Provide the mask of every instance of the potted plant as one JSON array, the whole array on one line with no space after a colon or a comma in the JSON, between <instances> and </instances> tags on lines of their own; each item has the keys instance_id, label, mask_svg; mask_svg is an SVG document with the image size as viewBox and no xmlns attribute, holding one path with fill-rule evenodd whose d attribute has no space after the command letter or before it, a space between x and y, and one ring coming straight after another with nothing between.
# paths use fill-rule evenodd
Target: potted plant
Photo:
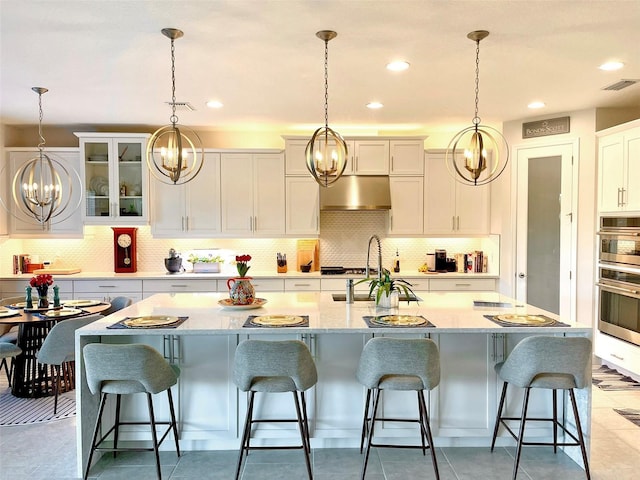
<instances>
[{"instance_id":1,"label":"potted plant","mask_svg":"<svg viewBox=\"0 0 640 480\"><path fill-rule=\"evenodd\" d=\"M188 257L188 261L193 264L193 273L220 273L220 264L224 262L224 259L218 255L199 256L192 254Z\"/></svg>"},{"instance_id":2,"label":"potted plant","mask_svg":"<svg viewBox=\"0 0 640 480\"><path fill-rule=\"evenodd\" d=\"M397 307L399 302L399 293L404 293L409 304L409 298L416 295L412 289L412 284L402 279L396 278L392 278L389 270L383 268L381 277L371 278L366 278L356 282L356 284L368 282L370 287L368 296L372 297L375 290L375 305L383 308L390 308Z\"/></svg>"}]
</instances>

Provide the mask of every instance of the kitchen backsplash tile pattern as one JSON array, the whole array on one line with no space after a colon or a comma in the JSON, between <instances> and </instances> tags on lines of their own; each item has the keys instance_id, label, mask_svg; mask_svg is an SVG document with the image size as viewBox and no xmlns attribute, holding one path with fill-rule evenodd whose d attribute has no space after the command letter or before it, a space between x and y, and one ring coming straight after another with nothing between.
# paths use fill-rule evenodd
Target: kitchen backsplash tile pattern
<instances>
[{"instance_id":1,"label":"kitchen backsplash tile pattern","mask_svg":"<svg viewBox=\"0 0 640 480\"><path fill-rule=\"evenodd\" d=\"M401 259L401 273L414 273L426 261L426 252L432 252L437 248L445 248L449 257L456 253L467 253L480 249L490 256L490 273L498 273L497 263L492 261L493 252L499 252L495 238L384 238L388 227L388 212L373 211L369 212L323 212L321 216L320 265L337 265L358 267L365 266L368 240L371 235L376 234L382 239L383 266L390 269L397 249ZM287 253L291 269L295 269L296 248L297 238L249 239L154 239L148 226L138 227L138 272L164 272L164 260L170 248L174 248L186 256L186 252L197 249L221 249L239 254L251 254L253 271L270 272L276 270L276 253ZM62 260L66 266L76 266L87 272L113 272L113 233L111 228L102 226L85 226L83 239L0 239L0 274L11 275L12 255L27 253L38 258L40 262ZM377 263L377 246L373 243L371 255L372 264ZM235 268L230 265L223 265L223 272L230 271L233 275Z\"/></svg>"}]
</instances>

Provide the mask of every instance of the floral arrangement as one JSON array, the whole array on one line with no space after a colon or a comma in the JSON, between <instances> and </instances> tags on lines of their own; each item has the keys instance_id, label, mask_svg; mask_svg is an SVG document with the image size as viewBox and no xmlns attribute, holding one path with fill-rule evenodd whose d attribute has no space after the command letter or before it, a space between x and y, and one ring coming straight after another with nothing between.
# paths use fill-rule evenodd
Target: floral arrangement
<instances>
[{"instance_id":1,"label":"floral arrangement","mask_svg":"<svg viewBox=\"0 0 640 480\"><path fill-rule=\"evenodd\" d=\"M39 290L43 288L45 289L54 283L52 275L48 274L40 274L42 275L37 275L31 278L30 282L30 286L35 288Z\"/></svg>"},{"instance_id":2,"label":"floral arrangement","mask_svg":"<svg viewBox=\"0 0 640 480\"><path fill-rule=\"evenodd\" d=\"M248 264L252 257L249 255L241 255L235 257L236 262L237 266L237 270L240 277L245 277L250 267Z\"/></svg>"}]
</instances>

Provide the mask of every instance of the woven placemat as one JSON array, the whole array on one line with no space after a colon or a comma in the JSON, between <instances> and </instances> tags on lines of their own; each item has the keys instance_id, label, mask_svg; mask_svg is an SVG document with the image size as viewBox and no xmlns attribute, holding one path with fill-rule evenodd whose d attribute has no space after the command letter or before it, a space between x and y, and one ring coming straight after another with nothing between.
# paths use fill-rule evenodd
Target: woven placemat
<instances>
[{"instance_id":1,"label":"woven placemat","mask_svg":"<svg viewBox=\"0 0 640 480\"><path fill-rule=\"evenodd\" d=\"M261 325L252 323L252 320L257 317L262 315L250 315L247 319L243 325L243 328L280 328L303 327L309 327L309 315L295 315L295 316L303 318L303 322L295 324L287 325Z\"/></svg>"},{"instance_id":2,"label":"woven placemat","mask_svg":"<svg viewBox=\"0 0 640 480\"><path fill-rule=\"evenodd\" d=\"M418 325L397 325L387 324L387 325L375 323L372 320L379 317L389 316L387 315L381 315L379 316L363 316L363 319L367 325L371 328L395 328L393 329L402 328L424 328L435 327L435 325L422 316L414 316L416 317L424 319L426 322Z\"/></svg>"},{"instance_id":3,"label":"woven placemat","mask_svg":"<svg viewBox=\"0 0 640 480\"><path fill-rule=\"evenodd\" d=\"M106 327L108 329L132 329L136 330L159 329L174 329L178 327L188 319L188 316L184 316L182 317L177 317L178 319L177 321L171 324L151 327L130 327L124 324L124 322L132 318L137 318L135 317L127 317L113 324Z\"/></svg>"},{"instance_id":4,"label":"woven placemat","mask_svg":"<svg viewBox=\"0 0 640 480\"><path fill-rule=\"evenodd\" d=\"M550 320L554 322L546 325L537 325L533 324L529 325L525 324L519 324L506 322L498 319L493 315L484 315L484 317L501 326L506 327L538 327L542 328L545 327L569 327L570 325L553 319L549 317L542 315L535 315L537 316L546 319Z\"/></svg>"}]
</instances>

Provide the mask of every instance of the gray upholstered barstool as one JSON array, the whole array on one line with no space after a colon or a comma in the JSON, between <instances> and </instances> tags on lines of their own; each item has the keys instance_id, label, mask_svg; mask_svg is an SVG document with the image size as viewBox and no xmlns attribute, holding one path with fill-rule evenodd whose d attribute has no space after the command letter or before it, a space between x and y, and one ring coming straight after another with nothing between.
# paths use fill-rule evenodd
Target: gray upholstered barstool
<instances>
[{"instance_id":1,"label":"gray upholstered barstool","mask_svg":"<svg viewBox=\"0 0 640 480\"><path fill-rule=\"evenodd\" d=\"M589 387L591 375L591 342L588 338L574 337L532 336L524 339L517 344L505 361L496 365L495 369L498 375L504 382L495 424L491 447L493 451L500 424L504 425L507 430L517 441L517 447L512 480L516 479L521 453L522 445L553 445L555 453L558 446L580 446L587 479L590 479L589 466L574 390ZM527 411L530 392L531 388L552 389L553 418L527 418ZM524 442L525 425L526 421L536 421L553 422L553 443L531 442ZM557 420L557 390L567 390L570 398L577 432L577 437ZM525 389L521 417L507 417L502 415L508 384ZM557 439L558 426L574 441L559 443ZM507 423L508 420L520 420L519 432L517 436Z\"/></svg>"},{"instance_id":2,"label":"gray upholstered barstool","mask_svg":"<svg viewBox=\"0 0 640 480\"><path fill-rule=\"evenodd\" d=\"M11 385L11 379L14 367L14 358L22 353L22 350L13 343L5 342L0 342L0 370L3 366L4 368L9 385ZM11 362L10 367L7 366L7 359L10 358Z\"/></svg>"},{"instance_id":3,"label":"gray upholstered barstool","mask_svg":"<svg viewBox=\"0 0 640 480\"><path fill-rule=\"evenodd\" d=\"M290 449L299 448L303 449L309 479L313 479L310 458L310 441L305 396L305 391L317 384L317 373L314 361L306 344L296 340L275 341L245 340L237 346L234 361L234 381L240 390L248 393L248 406L241 443L235 479L239 478L244 455L251 450L266 449ZM260 422L298 422L302 445L270 447L266 446L254 447L250 446L252 424ZM296 411L296 419L261 420L253 418L255 392L271 393L292 392Z\"/></svg>"},{"instance_id":4,"label":"gray upholstered barstool","mask_svg":"<svg viewBox=\"0 0 640 480\"><path fill-rule=\"evenodd\" d=\"M95 343L84 346L83 353L88 387L92 394L101 393L101 401L92 439L91 447L84 475L84 480L88 477L94 450L117 452L122 451L154 451L156 460L157 478L161 480L161 470L158 448L169 433L173 431L177 455L180 456L177 428L171 391L170 387L177 383L179 372L178 367L169 364L159 352L148 345L138 344L113 345L108 344ZM121 394L146 393L150 422L120 422ZM117 448L119 425L146 425L150 425L153 444L153 448ZM156 422L154 414L152 395L167 390L171 421ZM108 394L116 394L115 424L98 440L104 408ZM113 448L99 447L108 436L114 431L114 441ZM169 425L159 441L155 425Z\"/></svg>"},{"instance_id":5,"label":"gray upholstered barstool","mask_svg":"<svg viewBox=\"0 0 640 480\"><path fill-rule=\"evenodd\" d=\"M404 339L384 337L376 337L367 342L361 355L356 375L357 380L367 388L361 440L361 452L366 440L365 458L363 462L361 478L364 479L368 462L370 447L421 448L424 456L429 447L436 479L440 479L426 405L423 392L433 390L440 382L440 367L439 352L436 345L432 340L424 338L416 339ZM415 422L420 425L421 446L373 444L375 421ZM418 399L418 419L409 419L384 418L377 415L382 390L416 391Z\"/></svg>"}]
</instances>

